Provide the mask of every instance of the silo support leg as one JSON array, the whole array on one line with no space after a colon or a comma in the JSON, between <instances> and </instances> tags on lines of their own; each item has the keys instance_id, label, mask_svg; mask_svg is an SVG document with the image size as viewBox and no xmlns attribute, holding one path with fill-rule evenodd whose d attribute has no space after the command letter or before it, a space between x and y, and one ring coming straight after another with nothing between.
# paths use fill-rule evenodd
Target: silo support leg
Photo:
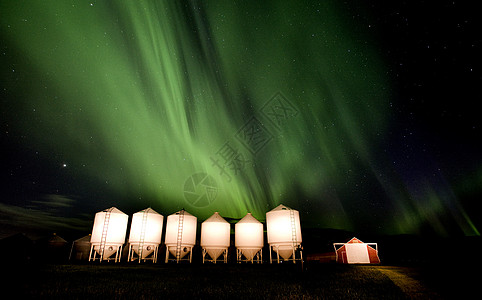
<instances>
[{"instance_id":1,"label":"silo support leg","mask_svg":"<svg viewBox=\"0 0 482 300\"><path fill-rule=\"evenodd\" d=\"M303 258L302 249L301 247L300 252L301 266L303 270Z\"/></svg>"},{"instance_id":2,"label":"silo support leg","mask_svg":"<svg viewBox=\"0 0 482 300\"><path fill-rule=\"evenodd\" d=\"M153 259L153 263L157 263L158 246L156 245L155 247Z\"/></svg>"},{"instance_id":3,"label":"silo support leg","mask_svg":"<svg viewBox=\"0 0 482 300\"><path fill-rule=\"evenodd\" d=\"M120 262L121 260L122 254L122 250L123 246L121 246L123 245L119 246L118 251L118 255L117 262Z\"/></svg>"},{"instance_id":4,"label":"silo support leg","mask_svg":"<svg viewBox=\"0 0 482 300\"><path fill-rule=\"evenodd\" d=\"M90 262L92 257L93 245L91 245L89 256L89 262Z\"/></svg>"}]
</instances>

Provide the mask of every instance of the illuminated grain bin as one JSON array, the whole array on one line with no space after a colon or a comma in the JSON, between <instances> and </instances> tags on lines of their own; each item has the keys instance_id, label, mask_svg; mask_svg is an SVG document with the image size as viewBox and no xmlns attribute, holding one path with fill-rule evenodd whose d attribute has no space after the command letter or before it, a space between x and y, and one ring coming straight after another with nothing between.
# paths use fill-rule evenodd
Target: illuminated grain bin
<instances>
[{"instance_id":1,"label":"illuminated grain bin","mask_svg":"<svg viewBox=\"0 0 482 300\"><path fill-rule=\"evenodd\" d=\"M203 263L207 260L216 263L218 257L223 253L223 261L227 264L227 252L230 245L230 225L224 218L223 219L217 211L214 214L202 223L201 228L201 245L203 253ZM208 254L211 259L206 259L206 254Z\"/></svg>"},{"instance_id":2,"label":"illuminated grain bin","mask_svg":"<svg viewBox=\"0 0 482 300\"><path fill-rule=\"evenodd\" d=\"M128 219L128 216L117 208L113 207L96 213L90 242L91 244L91 248L89 256L89 261L93 261L97 260L101 261L106 260L108 261L113 260L118 263L121 257L122 247L125 241Z\"/></svg>"},{"instance_id":3,"label":"illuminated grain bin","mask_svg":"<svg viewBox=\"0 0 482 300\"><path fill-rule=\"evenodd\" d=\"M281 204L281 205L266 213L267 233L267 237L270 248L270 264L273 260L272 255L273 250L277 256L276 260L279 264L281 258L286 261L291 260L295 263L298 260L302 261L302 249L301 245L302 239L300 223L299 212ZM299 257L297 258L297 253L299 253Z\"/></svg>"},{"instance_id":4,"label":"illuminated grain bin","mask_svg":"<svg viewBox=\"0 0 482 300\"><path fill-rule=\"evenodd\" d=\"M237 252L237 261L240 262L245 261L249 261L252 263L255 261L259 263L262 262L262 249L264 244L263 233L263 224L253 217L251 213L246 213L248 214L235 224L235 245ZM243 255L245 259L243 261Z\"/></svg>"},{"instance_id":5,"label":"illuminated grain bin","mask_svg":"<svg viewBox=\"0 0 482 300\"><path fill-rule=\"evenodd\" d=\"M192 249L196 242L197 218L184 210L181 210L167 217L165 240L166 250L166 264L170 259L179 262L184 259L192 263ZM189 254L189 258L183 259L187 254ZM174 258L170 257L174 256Z\"/></svg>"},{"instance_id":6,"label":"illuminated grain bin","mask_svg":"<svg viewBox=\"0 0 482 300\"><path fill-rule=\"evenodd\" d=\"M161 243L163 223L164 217L151 208L146 209L138 212L133 215L132 220L129 237L129 248L128 261L140 260L152 260L154 263L157 262L157 256L159 244Z\"/></svg>"}]
</instances>

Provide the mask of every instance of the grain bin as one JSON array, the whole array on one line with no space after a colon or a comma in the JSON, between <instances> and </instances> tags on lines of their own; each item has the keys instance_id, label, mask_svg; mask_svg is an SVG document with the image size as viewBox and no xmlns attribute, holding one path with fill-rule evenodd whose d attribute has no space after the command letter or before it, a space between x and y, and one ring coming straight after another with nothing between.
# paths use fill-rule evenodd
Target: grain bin
<instances>
[{"instance_id":1,"label":"grain bin","mask_svg":"<svg viewBox=\"0 0 482 300\"><path fill-rule=\"evenodd\" d=\"M253 217L251 213L246 213L248 214L235 224L235 244L237 256L237 262L248 261L252 263L255 261L259 263L262 262L262 249L264 244L263 233L263 224Z\"/></svg>"},{"instance_id":2,"label":"grain bin","mask_svg":"<svg viewBox=\"0 0 482 300\"><path fill-rule=\"evenodd\" d=\"M279 264L281 258L286 261L291 259L294 263L298 260L302 260L302 249L301 245L302 239L300 223L299 212L281 204L281 205L266 213L267 233L268 242L270 249L270 264L273 260L272 255L273 250L277 255L276 260ZM297 259L296 253L300 253Z\"/></svg>"},{"instance_id":3,"label":"grain bin","mask_svg":"<svg viewBox=\"0 0 482 300\"><path fill-rule=\"evenodd\" d=\"M167 217L165 241L166 247L166 264L170 259L179 262L189 253L188 261L192 263L192 249L196 242L197 218L184 210L181 210ZM171 254L175 258L170 258Z\"/></svg>"},{"instance_id":4,"label":"grain bin","mask_svg":"<svg viewBox=\"0 0 482 300\"><path fill-rule=\"evenodd\" d=\"M88 260L91 246L90 239L91 241L91 234L88 234L88 235L73 241L72 244L69 257L69 260Z\"/></svg>"},{"instance_id":5,"label":"grain bin","mask_svg":"<svg viewBox=\"0 0 482 300\"><path fill-rule=\"evenodd\" d=\"M148 208L133 214L129 237L129 248L128 261L140 260L151 260L155 263L157 259L158 248L161 242L164 217L151 208Z\"/></svg>"},{"instance_id":6,"label":"grain bin","mask_svg":"<svg viewBox=\"0 0 482 300\"><path fill-rule=\"evenodd\" d=\"M128 216L117 208L113 207L96 213L90 242L91 244L91 248L89 256L89 261L94 261L98 259L99 261L108 260L106 261L114 260L115 262L119 262L121 257L122 247L125 241L128 219Z\"/></svg>"},{"instance_id":7,"label":"grain bin","mask_svg":"<svg viewBox=\"0 0 482 300\"><path fill-rule=\"evenodd\" d=\"M203 263L207 260L216 263L218 257L223 253L223 261L227 264L227 251L230 245L230 225L217 211L214 214L202 223L201 228L201 245L202 249ZM206 254L208 254L211 259L206 259Z\"/></svg>"}]
</instances>

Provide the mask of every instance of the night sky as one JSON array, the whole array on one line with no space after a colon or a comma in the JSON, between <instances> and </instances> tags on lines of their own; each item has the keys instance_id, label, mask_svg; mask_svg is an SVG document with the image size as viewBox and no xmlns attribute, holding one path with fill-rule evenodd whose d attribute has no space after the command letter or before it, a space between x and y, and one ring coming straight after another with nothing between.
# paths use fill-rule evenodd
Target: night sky
<instances>
[{"instance_id":1,"label":"night sky","mask_svg":"<svg viewBox=\"0 0 482 300\"><path fill-rule=\"evenodd\" d=\"M481 121L478 103L482 78L480 21L475 5L460 1L241 1L36 1L0 0L0 115L1 166L0 237L17 232L90 232L95 212L114 206L130 215L149 206L166 216L183 208L203 221L216 210L224 217L241 218L248 212L263 222L266 212L282 203L300 211L302 227L331 228L378 234L434 234L442 236L479 235L480 217L475 207L482 195Z\"/></svg>"}]
</instances>

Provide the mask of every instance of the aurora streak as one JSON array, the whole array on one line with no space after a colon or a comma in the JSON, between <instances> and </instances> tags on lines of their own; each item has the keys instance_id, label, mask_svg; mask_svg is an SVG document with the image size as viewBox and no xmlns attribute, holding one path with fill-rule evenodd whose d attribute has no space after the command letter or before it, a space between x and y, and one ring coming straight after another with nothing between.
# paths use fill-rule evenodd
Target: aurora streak
<instances>
[{"instance_id":1,"label":"aurora streak","mask_svg":"<svg viewBox=\"0 0 482 300\"><path fill-rule=\"evenodd\" d=\"M385 63L378 53L375 39L365 27L355 24L335 1L325 1L321 4L275 1L249 2L217 1L23 1L4 1L0 9L1 35L16 52L15 76L7 75L9 99L15 99L15 113L8 121L11 132L25 136L22 147L37 150L42 160L55 164L65 164L63 172L74 184L58 193L75 195L80 202L97 202L98 209L114 206L127 211L151 206L165 215L183 208L203 220L216 211L231 218L241 218L248 212L263 221L266 212L281 203L298 208L306 225L354 230L360 226L386 233L416 232L421 224L428 221L435 230L444 235L445 229L439 218L447 211L466 235L479 233L447 184L441 180L416 189L391 164L392 159L385 146L391 126L392 79L388 77ZM215 187L212 203L195 206L185 199L186 180L196 173L209 174ZM273 97L284 97L281 103L290 107L288 115L278 115L281 124L275 125L267 112ZM214 161L225 144L235 151L239 169L224 163L224 172ZM254 152L241 142L243 138L251 140L257 148ZM253 119L258 126L250 127Z\"/></svg>"}]
</instances>

